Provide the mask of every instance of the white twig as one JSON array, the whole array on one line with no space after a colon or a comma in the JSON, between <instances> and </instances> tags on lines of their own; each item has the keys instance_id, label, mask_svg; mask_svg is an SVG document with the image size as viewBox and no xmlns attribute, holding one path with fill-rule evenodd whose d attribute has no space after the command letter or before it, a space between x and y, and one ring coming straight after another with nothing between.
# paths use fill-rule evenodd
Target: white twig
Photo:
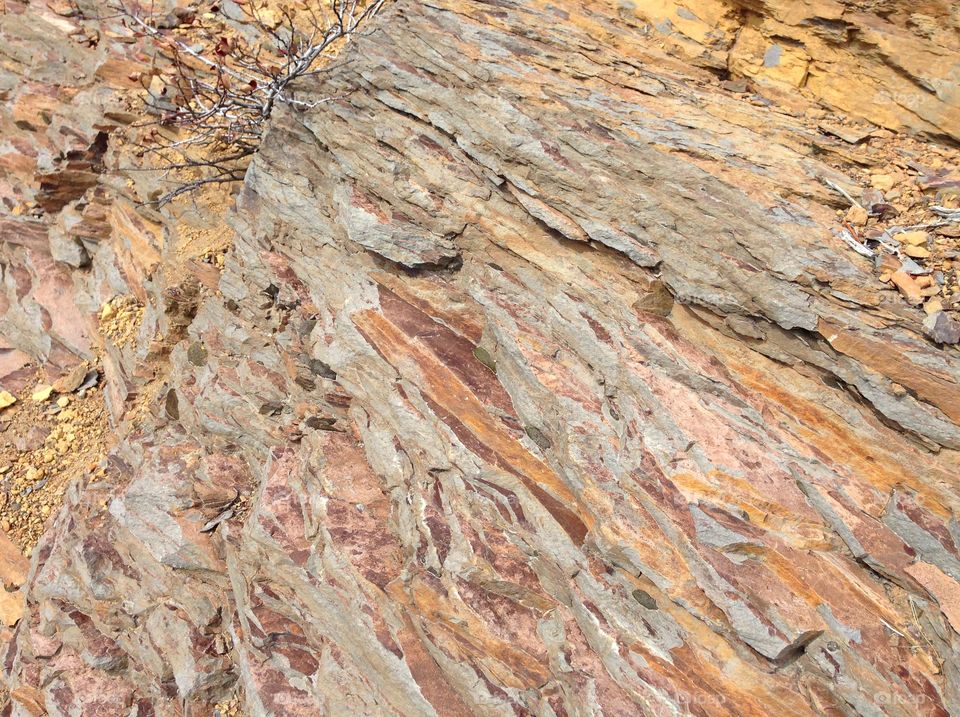
<instances>
[{"instance_id":1,"label":"white twig","mask_svg":"<svg viewBox=\"0 0 960 717\"><path fill-rule=\"evenodd\" d=\"M855 251L859 254L868 258L873 258L876 254L854 238L847 229L843 229L838 235L840 239L841 239L851 247Z\"/></svg>"},{"instance_id":2,"label":"white twig","mask_svg":"<svg viewBox=\"0 0 960 717\"><path fill-rule=\"evenodd\" d=\"M960 209L953 209L940 206L932 206L931 211L944 218L949 222L960 222Z\"/></svg>"},{"instance_id":3,"label":"white twig","mask_svg":"<svg viewBox=\"0 0 960 717\"><path fill-rule=\"evenodd\" d=\"M848 192L838 185L825 177L820 177L820 180L829 188L842 196L855 207L863 208L861 204L852 197Z\"/></svg>"},{"instance_id":4,"label":"white twig","mask_svg":"<svg viewBox=\"0 0 960 717\"><path fill-rule=\"evenodd\" d=\"M265 126L277 104L284 104L308 110L340 98L326 97L310 100L295 99L288 91L293 82L315 74L314 66L335 42L347 38L384 7L386 0L332 0L328 9L320 9L321 18L311 9L300 11L283 8L281 22L271 27L263 20L254 2L247 5L247 18L262 38L248 42L220 37L214 50L198 50L164 32L126 4L127 0L114 0L118 15L144 35L172 51L172 93L146 101L160 117L158 124L177 127L188 135L175 141L153 131L154 146L143 146L141 151L162 157L161 171L174 172L199 168L207 174L199 179L193 177L153 202L162 206L176 197L208 184L242 180L246 164L259 146Z\"/></svg>"}]
</instances>

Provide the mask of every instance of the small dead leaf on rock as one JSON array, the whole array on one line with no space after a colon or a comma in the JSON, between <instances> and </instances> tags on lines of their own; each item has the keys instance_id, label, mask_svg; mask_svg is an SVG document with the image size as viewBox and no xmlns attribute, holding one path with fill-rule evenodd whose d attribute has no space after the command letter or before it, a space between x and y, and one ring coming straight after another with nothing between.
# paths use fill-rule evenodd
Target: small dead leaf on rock
<instances>
[{"instance_id":1,"label":"small dead leaf on rock","mask_svg":"<svg viewBox=\"0 0 960 717\"><path fill-rule=\"evenodd\" d=\"M896 216L900 213L894 206L888 203L882 202L883 203L878 203L871 206L871 215L878 217L883 220Z\"/></svg>"}]
</instances>

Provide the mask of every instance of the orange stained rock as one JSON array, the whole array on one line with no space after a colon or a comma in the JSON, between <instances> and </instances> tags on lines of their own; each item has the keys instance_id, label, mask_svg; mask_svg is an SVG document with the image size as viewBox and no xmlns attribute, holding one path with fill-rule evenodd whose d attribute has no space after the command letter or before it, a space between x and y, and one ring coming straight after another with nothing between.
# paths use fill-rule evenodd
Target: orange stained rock
<instances>
[{"instance_id":1,"label":"orange stained rock","mask_svg":"<svg viewBox=\"0 0 960 717\"><path fill-rule=\"evenodd\" d=\"M935 599L955 632L960 633L960 583L945 574L937 566L924 562L918 562L906 568L907 572L926 588Z\"/></svg>"},{"instance_id":2,"label":"orange stained rock","mask_svg":"<svg viewBox=\"0 0 960 717\"><path fill-rule=\"evenodd\" d=\"M505 683L517 689L531 689L543 685L550 677L549 666L525 650L522 645L514 645L493 635L484 621L480 620L473 612L458 606L447 596L432 588L424 579L414 578L404 587L397 582L389 584L387 589L394 600L406 606L412 615L418 616L422 626L436 637L442 639L447 650L455 654L461 651L482 662Z\"/></svg>"},{"instance_id":3,"label":"orange stained rock","mask_svg":"<svg viewBox=\"0 0 960 717\"><path fill-rule=\"evenodd\" d=\"M417 365L426 395L440 406L446 421L456 433L458 424L469 431L469 436L460 435L470 449L490 456L498 466L518 476L577 544L581 543L596 519L547 465L529 453L514 437L507 435L481 403L451 371L419 343L411 340L379 313L368 310L354 314L354 322L385 359L401 372L412 362Z\"/></svg>"},{"instance_id":4,"label":"orange stained rock","mask_svg":"<svg viewBox=\"0 0 960 717\"><path fill-rule=\"evenodd\" d=\"M926 508L939 517L948 519L957 507L950 488L955 477L947 462L934 460L918 451L902 436L896 436L878 423L876 432L864 433L851 430L851 425L826 405L810 398L808 393L797 389L797 383L785 384L786 379L800 380L799 374L786 374L783 368L752 352L745 354L742 347L715 333L702 331L697 323L683 320L681 326L685 332L693 331L698 340L710 343L713 350L723 356L726 368L736 380L762 398L764 407L779 417L768 422L773 426L779 421L787 422L789 428L780 434L805 454L816 450L814 456L835 470L841 471L841 475L872 515L880 515L887 498L896 486L905 486L918 495ZM949 390L950 386L946 378L936 377L937 381ZM911 367L902 365L904 371L917 371ZM880 347L880 352L893 350ZM675 322L681 318L675 314Z\"/></svg>"},{"instance_id":5,"label":"orange stained rock","mask_svg":"<svg viewBox=\"0 0 960 717\"><path fill-rule=\"evenodd\" d=\"M821 319L818 325L818 331L830 344L833 348L892 380L915 391L920 398L937 407L954 422L960 422L960 384L955 376L946 375L912 362L897 350L897 346L885 345Z\"/></svg>"}]
</instances>

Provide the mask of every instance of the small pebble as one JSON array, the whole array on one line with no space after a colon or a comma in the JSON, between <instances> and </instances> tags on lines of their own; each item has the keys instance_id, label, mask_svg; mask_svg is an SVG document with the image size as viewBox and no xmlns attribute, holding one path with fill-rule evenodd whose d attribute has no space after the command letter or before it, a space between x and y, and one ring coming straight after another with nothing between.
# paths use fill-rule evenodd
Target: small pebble
<instances>
[{"instance_id":1,"label":"small pebble","mask_svg":"<svg viewBox=\"0 0 960 717\"><path fill-rule=\"evenodd\" d=\"M911 231L898 234L895 238L903 244L914 246L920 246L925 245L928 241L929 237L927 233L923 231Z\"/></svg>"},{"instance_id":2,"label":"small pebble","mask_svg":"<svg viewBox=\"0 0 960 717\"><path fill-rule=\"evenodd\" d=\"M866 209L860 206L852 206L847 212L844 219L851 224L857 226L866 226L869 219L869 215Z\"/></svg>"},{"instance_id":3,"label":"small pebble","mask_svg":"<svg viewBox=\"0 0 960 717\"><path fill-rule=\"evenodd\" d=\"M50 396L53 389L51 385L38 385L35 389L30 398L35 402L45 402Z\"/></svg>"}]
</instances>

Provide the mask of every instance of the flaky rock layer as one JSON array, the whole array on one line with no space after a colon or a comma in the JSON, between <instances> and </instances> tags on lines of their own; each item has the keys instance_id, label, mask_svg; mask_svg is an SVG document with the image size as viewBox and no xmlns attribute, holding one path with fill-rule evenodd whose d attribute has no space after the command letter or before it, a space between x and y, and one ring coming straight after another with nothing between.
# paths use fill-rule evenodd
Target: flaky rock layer
<instances>
[{"instance_id":1,"label":"flaky rock layer","mask_svg":"<svg viewBox=\"0 0 960 717\"><path fill-rule=\"evenodd\" d=\"M105 478L77 485L34 556L25 615L3 660L13 713L160 715L209 714L213 705L237 694L250 715L949 715L960 711L957 666L960 590L957 468L960 443L960 358L924 339L915 312L875 286L870 264L829 233L834 201L823 180L844 184L801 119L716 92L710 73L661 54L604 2L398 0L327 71L297 87L298 99L333 98L309 110L278 113L238 200L235 242L214 291L190 286L166 293L167 322L186 314L165 393L112 453ZM119 359L106 370L115 386L130 382Z\"/></svg>"}]
</instances>

